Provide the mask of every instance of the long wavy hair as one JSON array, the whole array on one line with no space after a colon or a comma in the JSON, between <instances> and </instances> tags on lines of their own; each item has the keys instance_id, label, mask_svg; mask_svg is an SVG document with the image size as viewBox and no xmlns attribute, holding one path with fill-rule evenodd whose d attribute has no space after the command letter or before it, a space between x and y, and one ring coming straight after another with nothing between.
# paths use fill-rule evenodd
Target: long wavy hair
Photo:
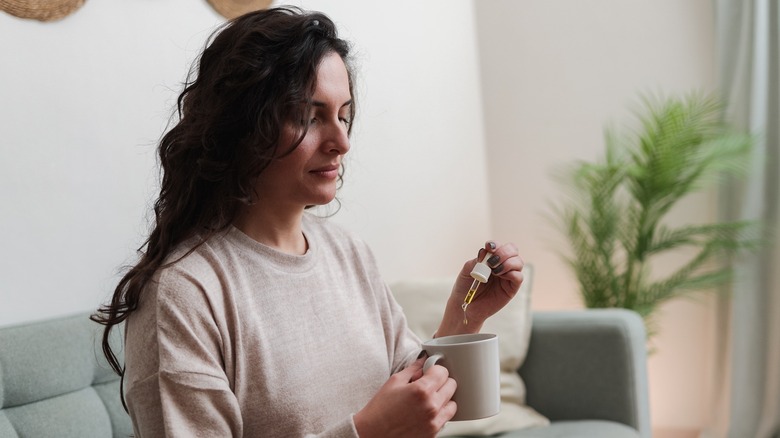
<instances>
[{"instance_id":1,"label":"long wavy hair","mask_svg":"<svg viewBox=\"0 0 780 438\"><path fill-rule=\"evenodd\" d=\"M316 69L326 54L337 53L349 66L349 44L338 37L334 23L324 14L293 8L275 8L247 14L228 22L211 35L200 57L193 65L177 101L177 122L161 139L158 152L162 174L160 193L154 205L154 227L139 251L139 259L120 280L109 303L100 307L89 319L105 326L101 347L111 368L124 379L124 369L109 341L112 330L136 310L142 292L160 268L176 262L166 260L174 248L188 238L200 236L200 244L230 226L243 206L255 202L255 179L274 159L292 152L306 136L306 124L299 123L311 110L310 104L316 85ZM298 138L292 145L279 145L281 130L289 122L299 126ZM354 99L352 75L348 67L350 93ZM350 108L350 120L354 118L355 103Z\"/></svg>"}]
</instances>

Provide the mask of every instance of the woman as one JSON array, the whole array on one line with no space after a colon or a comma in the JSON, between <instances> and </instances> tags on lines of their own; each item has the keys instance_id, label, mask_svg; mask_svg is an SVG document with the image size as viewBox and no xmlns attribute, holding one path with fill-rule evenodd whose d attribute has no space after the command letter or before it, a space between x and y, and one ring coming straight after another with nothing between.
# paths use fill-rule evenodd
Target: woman
<instances>
[{"instance_id":1,"label":"woman","mask_svg":"<svg viewBox=\"0 0 780 438\"><path fill-rule=\"evenodd\" d=\"M213 37L199 59L196 78L188 82L178 101L179 121L163 138L158 150L164 178L155 208L156 222L139 261L120 281L110 302L92 318L105 325L104 352L126 386L125 399L137 436L366 436L434 436L457 409L451 398L457 385L438 364L423 374L419 341L406 326L404 315L380 277L372 253L361 240L305 209L333 201L340 182L355 106L347 43L338 38L333 23L323 14L279 8L251 13L231 21ZM477 260L466 261L455 283L437 335L474 332L513 297L522 282L522 262L514 246L488 243L477 256L490 252L494 276L469 309L469 323L465 326L460 305L471 282L469 272ZM125 321L125 369L117 360L107 341L111 328Z\"/></svg>"}]
</instances>

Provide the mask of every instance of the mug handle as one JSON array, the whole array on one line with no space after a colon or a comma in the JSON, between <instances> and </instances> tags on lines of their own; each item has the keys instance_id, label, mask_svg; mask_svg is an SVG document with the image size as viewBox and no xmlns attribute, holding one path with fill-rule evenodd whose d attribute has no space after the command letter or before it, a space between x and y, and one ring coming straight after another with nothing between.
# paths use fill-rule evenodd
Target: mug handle
<instances>
[{"instance_id":1,"label":"mug handle","mask_svg":"<svg viewBox=\"0 0 780 438\"><path fill-rule=\"evenodd\" d=\"M443 354L435 354L427 358L423 366L423 373L427 372L428 369L434 365L440 360L444 357Z\"/></svg>"}]
</instances>

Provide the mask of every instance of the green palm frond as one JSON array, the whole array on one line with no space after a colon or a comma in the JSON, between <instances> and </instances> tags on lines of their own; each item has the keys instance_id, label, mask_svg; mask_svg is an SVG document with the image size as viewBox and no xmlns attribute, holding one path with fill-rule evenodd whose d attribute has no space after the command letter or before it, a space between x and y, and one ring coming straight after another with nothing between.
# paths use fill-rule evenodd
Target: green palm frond
<instances>
[{"instance_id":1,"label":"green palm frond","mask_svg":"<svg viewBox=\"0 0 780 438\"><path fill-rule=\"evenodd\" d=\"M689 225L671 229L663 219L679 201L725 176L741 175L746 169L753 142L751 137L732 130L723 121L723 105L716 97L697 93L676 98L643 97L641 111L636 112L640 127L629 135L610 128L605 131L606 152L601 162L577 162L564 182L572 196L557 213L563 231L568 239L570 253L564 258L576 275L585 304L589 307L623 307L633 309L648 318L660 302L688 293L718 286L731 279L731 269L721 262L737 252L761 246L757 223L744 221ZM653 281L650 268L651 259L684 247L695 249L695 255L665 279Z\"/></svg>"},{"instance_id":2,"label":"green palm frond","mask_svg":"<svg viewBox=\"0 0 780 438\"><path fill-rule=\"evenodd\" d=\"M648 255L687 246L695 246L718 245L727 250L738 250L742 247L751 248L758 244L759 234L755 223L750 221L736 221L732 222L687 226L675 229L671 229L663 225L659 225L655 240L648 249Z\"/></svg>"}]
</instances>

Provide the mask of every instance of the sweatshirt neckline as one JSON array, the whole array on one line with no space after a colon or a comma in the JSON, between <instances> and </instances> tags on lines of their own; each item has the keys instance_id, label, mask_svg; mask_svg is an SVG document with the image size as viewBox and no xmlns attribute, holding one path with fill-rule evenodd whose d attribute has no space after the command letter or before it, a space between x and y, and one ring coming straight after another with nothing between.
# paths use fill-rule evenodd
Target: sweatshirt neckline
<instances>
[{"instance_id":1,"label":"sweatshirt neckline","mask_svg":"<svg viewBox=\"0 0 780 438\"><path fill-rule=\"evenodd\" d=\"M247 235L235 226L231 225L226 237L229 242L251 257L260 257L262 262L278 269L286 273L297 272L305 272L313 267L318 250L319 244L314 233L310 231L306 220L304 220L302 226L302 231L308 247L306 252L302 255L289 254L257 241Z\"/></svg>"}]
</instances>

